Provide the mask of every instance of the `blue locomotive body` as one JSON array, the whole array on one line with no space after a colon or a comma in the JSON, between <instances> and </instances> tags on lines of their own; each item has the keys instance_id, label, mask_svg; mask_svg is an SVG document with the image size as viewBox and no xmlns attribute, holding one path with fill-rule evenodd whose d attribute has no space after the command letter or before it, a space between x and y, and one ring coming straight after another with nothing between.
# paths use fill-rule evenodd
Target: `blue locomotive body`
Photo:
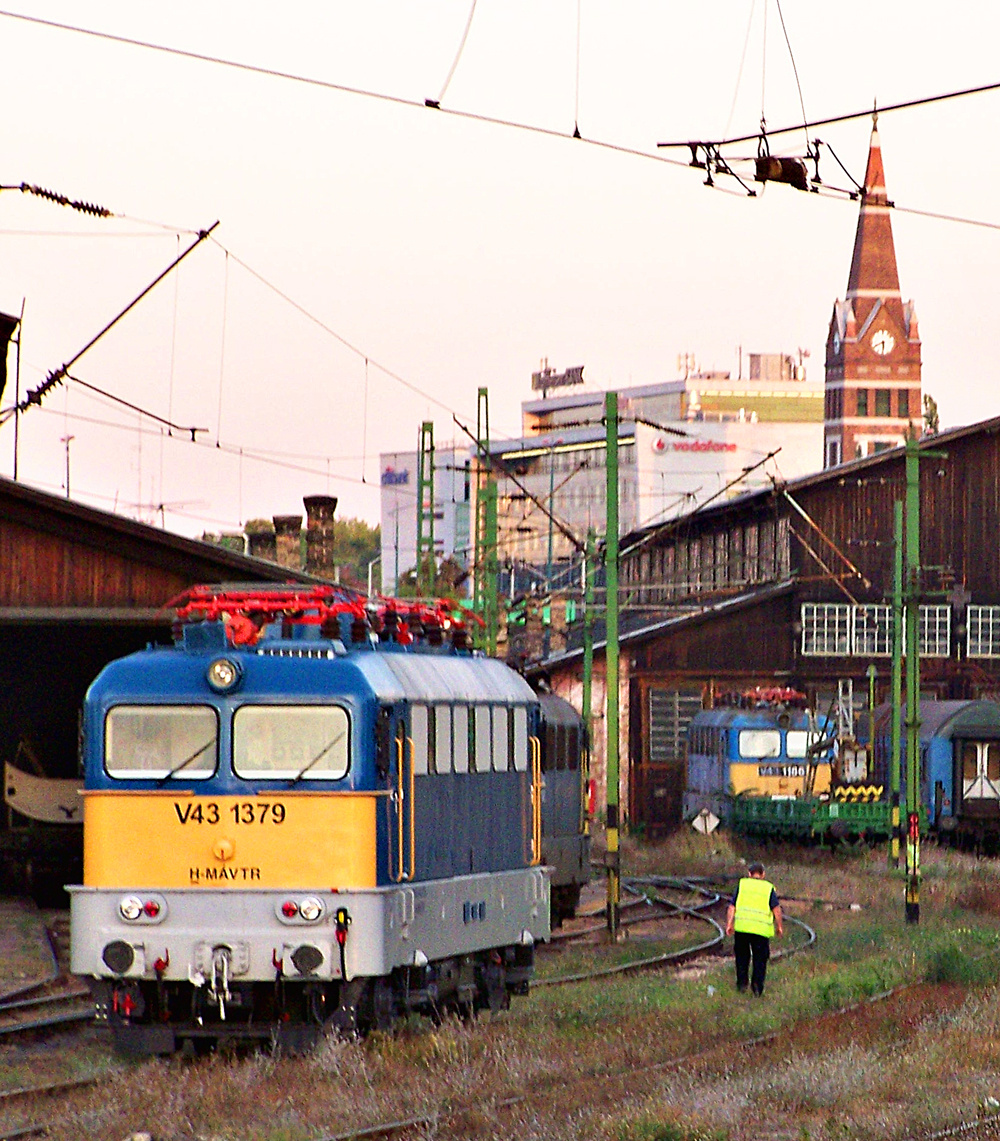
<instances>
[{"instance_id":1,"label":"blue locomotive body","mask_svg":"<svg viewBox=\"0 0 1000 1141\"><path fill-rule=\"evenodd\" d=\"M542 855L544 864L551 869L551 910L553 927L576 914L582 887L590 880L590 838L587 808L587 779L584 725L581 716L570 703L553 694L540 694L540 718L541 766L543 777L542 802Z\"/></svg>"},{"instance_id":2,"label":"blue locomotive body","mask_svg":"<svg viewBox=\"0 0 1000 1141\"><path fill-rule=\"evenodd\" d=\"M201 589L172 648L154 648L110 664L92 684L84 708L84 883L72 887L72 970L92 981L99 1013L121 1050L142 1055L229 1039L269 1039L293 1048L308 1046L327 1028L350 1031L386 1026L409 1011L497 1009L528 988L535 942L549 937L549 870L543 866L540 716L538 698L522 679L500 662L463 652L444 613L382 601L379 614L343 592L293 588L248 592Z\"/></svg>"}]
</instances>

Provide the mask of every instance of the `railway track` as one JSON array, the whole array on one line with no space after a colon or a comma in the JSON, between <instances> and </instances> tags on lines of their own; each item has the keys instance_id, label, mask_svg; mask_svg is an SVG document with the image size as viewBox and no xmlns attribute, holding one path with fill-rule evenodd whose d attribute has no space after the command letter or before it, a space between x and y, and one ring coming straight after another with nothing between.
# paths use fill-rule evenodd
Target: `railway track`
<instances>
[{"instance_id":1,"label":"railway track","mask_svg":"<svg viewBox=\"0 0 1000 1141\"><path fill-rule=\"evenodd\" d=\"M623 923L625 927L635 924L684 917L705 923L712 931L708 936L684 948L581 972L532 980L532 988L582 982L669 966L681 966L701 957L721 950L725 937L723 926L710 912L722 909L724 896L712 887L696 880L667 877L628 877L621 885L633 898L621 907L631 913ZM786 921L802 930L805 938L793 946L774 951L771 958L781 959L811 947L816 941L815 931L802 921L790 916ZM562 937L565 941L592 935L605 929L604 924L595 924L584 931L568 932ZM666 898L662 893L666 890L680 892L687 896L701 897L695 904L685 904Z\"/></svg>"},{"instance_id":2,"label":"railway track","mask_svg":"<svg viewBox=\"0 0 1000 1141\"><path fill-rule=\"evenodd\" d=\"M0 995L0 1043L16 1040L21 1037L61 1032L76 1028L93 1019L93 1002L87 987L68 974L70 929L68 914L56 913L46 921L46 934L52 953L53 968L51 975Z\"/></svg>"},{"instance_id":3,"label":"railway track","mask_svg":"<svg viewBox=\"0 0 1000 1141\"><path fill-rule=\"evenodd\" d=\"M29 989L45 993L23 993L18 997L0 1003L0 1042L10 1041L22 1036L73 1029L93 1020L94 1014L93 1002L88 990L72 980L62 978Z\"/></svg>"}]
</instances>

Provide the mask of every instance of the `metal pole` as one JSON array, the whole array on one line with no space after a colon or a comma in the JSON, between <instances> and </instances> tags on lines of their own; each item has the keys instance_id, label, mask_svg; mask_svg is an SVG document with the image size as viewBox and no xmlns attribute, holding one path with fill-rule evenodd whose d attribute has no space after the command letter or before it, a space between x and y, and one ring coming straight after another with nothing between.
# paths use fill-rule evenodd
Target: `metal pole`
<instances>
[{"instance_id":1,"label":"metal pole","mask_svg":"<svg viewBox=\"0 0 1000 1141\"><path fill-rule=\"evenodd\" d=\"M400 505L397 499L397 504L393 513L394 519L394 583L393 590L394 594L398 594L399 590L399 513Z\"/></svg>"},{"instance_id":2,"label":"metal pole","mask_svg":"<svg viewBox=\"0 0 1000 1141\"><path fill-rule=\"evenodd\" d=\"M875 663L871 663L867 669L866 674L869 683L868 698L868 733L870 765L868 767L868 779L871 784L871 775L873 767L875 738L875 685L877 674Z\"/></svg>"},{"instance_id":3,"label":"metal pole","mask_svg":"<svg viewBox=\"0 0 1000 1141\"><path fill-rule=\"evenodd\" d=\"M593 528L589 528L587 536L584 563L583 668L582 697L582 716L584 728L584 736L582 794L586 796L590 775L590 764L592 729L592 687L594 639L593 635L594 613L594 584L593 563L596 538ZM584 815L584 830L589 833L589 814Z\"/></svg>"},{"instance_id":4,"label":"metal pole","mask_svg":"<svg viewBox=\"0 0 1000 1141\"><path fill-rule=\"evenodd\" d=\"M920 788L919 747L920 712L919 626L920 556L919 534L920 520L919 479L919 456L916 440L911 437L905 442L906 495L906 567L904 598L905 602L906 668L906 795L907 819L905 916L907 923L919 923L920 844L919 821Z\"/></svg>"},{"instance_id":5,"label":"metal pole","mask_svg":"<svg viewBox=\"0 0 1000 1141\"><path fill-rule=\"evenodd\" d=\"M418 444L417 515L416 522L417 532L416 592L418 596L429 597L436 592L436 572L434 538L434 490L435 471L433 422L423 421L419 432Z\"/></svg>"},{"instance_id":6,"label":"metal pole","mask_svg":"<svg viewBox=\"0 0 1000 1141\"><path fill-rule=\"evenodd\" d=\"M617 392L607 392L605 399L606 450L606 530L605 549L606 577L606 734L607 832L607 923L610 937L614 942L618 937L620 896L619 807L619 653L618 632L619 610L618 590L619 528L618 513L618 413Z\"/></svg>"},{"instance_id":7,"label":"metal pole","mask_svg":"<svg viewBox=\"0 0 1000 1141\"><path fill-rule=\"evenodd\" d=\"M900 836L901 734L903 626L903 502L897 500L894 504L894 548L892 614L891 730L889 766L890 786L890 812L889 867L899 868Z\"/></svg>"},{"instance_id":8,"label":"metal pole","mask_svg":"<svg viewBox=\"0 0 1000 1141\"><path fill-rule=\"evenodd\" d=\"M555 443L550 445L550 481L548 503L549 510L548 519L548 537L546 571L546 593L548 601L548 620L544 623L543 638L543 658L548 659L551 643L552 605L552 575L553 553L553 515L554 505Z\"/></svg>"},{"instance_id":9,"label":"metal pole","mask_svg":"<svg viewBox=\"0 0 1000 1141\"><path fill-rule=\"evenodd\" d=\"M499 567L498 552L498 486L495 479L489 478L484 486L484 540L485 556L482 571L484 575L483 592L483 617L485 624L485 648L488 655L495 658L497 652L499 613L498 588Z\"/></svg>"}]
</instances>

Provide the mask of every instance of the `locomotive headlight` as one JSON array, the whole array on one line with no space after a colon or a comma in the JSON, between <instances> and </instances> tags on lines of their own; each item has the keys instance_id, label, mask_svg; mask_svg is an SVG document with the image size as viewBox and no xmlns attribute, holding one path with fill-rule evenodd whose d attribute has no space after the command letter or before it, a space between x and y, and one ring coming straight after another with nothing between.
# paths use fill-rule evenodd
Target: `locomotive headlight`
<instances>
[{"instance_id":1,"label":"locomotive headlight","mask_svg":"<svg viewBox=\"0 0 1000 1141\"><path fill-rule=\"evenodd\" d=\"M220 658L215 660L210 664L206 673L206 679L210 687L216 692L223 693L234 689L239 683L242 677L242 670L237 662L224 658Z\"/></svg>"},{"instance_id":2,"label":"locomotive headlight","mask_svg":"<svg viewBox=\"0 0 1000 1141\"><path fill-rule=\"evenodd\" d=\"M314 921L320 918L324 910L322 901L314 897L310 897L301 901L299 905L299 913L302 918L307 921Z\"/></svg>"},{"instance_id":3,"label":"locomotive headlight","mask_svg":"<svg viewBox=\"0 0 1000 1141\"><path fill-rule=\"evenodd\" d=\"M135 921L143 914L144 908L143 901L137 897L133 896L129 896L122 899L119 904L119 911L122 917L128 921Z\"/></svg>"}]
</instances>

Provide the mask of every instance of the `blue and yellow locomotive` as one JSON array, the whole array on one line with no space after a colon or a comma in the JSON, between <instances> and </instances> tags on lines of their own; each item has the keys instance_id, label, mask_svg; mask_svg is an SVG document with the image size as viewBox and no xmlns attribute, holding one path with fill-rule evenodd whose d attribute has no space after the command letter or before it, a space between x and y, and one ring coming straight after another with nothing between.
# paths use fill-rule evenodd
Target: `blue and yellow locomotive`
<instances>
[{"instance_id":1,"label":"blue and yellow locomotive","mask_svg":"<svg viewBox=\"0 0 1000 1141\"><path fill-rule=\"evenodd\" d=\"M444 608L380 600L377 606L339 587L196 588L179 611L174 646L151 648L108 665L90 687L84 707L84 884L71 887L73 972L91 980L99 1014L122 1052L149 1055L229 1039L262 1039L290 1049L307 1048L327 1029L349 1032L385 1027L409 1011L499 1009L528 988L535 942L549 938L549 879L542 862L539 703L530 686L502 663L465 652L465 631Z\"/></svg>"},{"instance_id":2,"label":"blue and yellow locomotive","mask_svg":"<svg viewBox=\"0 0 1000 1141\"><path fill-rule=\"evenodd\" d=\"M687 732L686 788L683 801L685 819L694 819L704 808L728 825L733 824L734 806L740 801L752 799L755 803L789 801L808 796L826 797L830 792L833 751L827 719L817 718L806 709L806 695L787 689L757 689L734 695L722 695L714 708L701 710L691 719Z\"/></svg>"}]
</instances>

